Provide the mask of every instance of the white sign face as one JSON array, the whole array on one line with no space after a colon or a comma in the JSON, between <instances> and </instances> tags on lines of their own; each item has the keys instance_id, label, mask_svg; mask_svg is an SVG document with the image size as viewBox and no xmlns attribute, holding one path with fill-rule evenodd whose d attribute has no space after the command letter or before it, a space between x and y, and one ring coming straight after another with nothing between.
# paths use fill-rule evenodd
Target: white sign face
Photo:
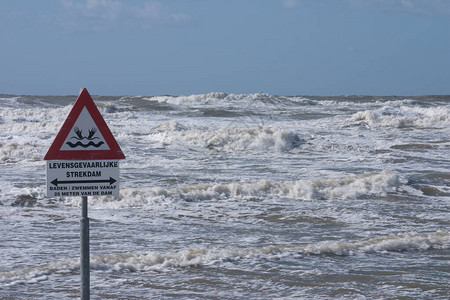
<instances>
[{"instance_id":1,"label":"white sign face","mask_svg":"<svg viewBox=\"0 0 450 300\"><path fill-rule=\"evenodd\" d=\"M101 196L110 195L115 196L119 195L119 160L47 160L47 197L91 196Z\"/></svg>"},{"instance_id":2,"label":"white sign face","mask_svg":"<svg viewBox=\"0 0 450 300\"><path fill-rule=\"evenodd\" d=\"M110 150L110 149L104 138L101 133L98 129L94 121L85 106L73 126L69 134L63 144L60 150L78 150L82 151L93 150Z\"/></svg>"}]
</instances>

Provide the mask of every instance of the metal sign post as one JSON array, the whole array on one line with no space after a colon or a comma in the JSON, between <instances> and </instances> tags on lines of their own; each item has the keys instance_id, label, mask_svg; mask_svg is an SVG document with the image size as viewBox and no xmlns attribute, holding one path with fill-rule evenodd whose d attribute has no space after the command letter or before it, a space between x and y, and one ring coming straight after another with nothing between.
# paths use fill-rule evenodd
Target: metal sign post
<instances>
[{"instance_id":1,"label":"metal sign post","mask_svg":"<svg viewBox=\"0 0 450 300\"><path fill-rule=\"evenodd\" d=\"M82 211L80 223L80 232L81 250L80 263L81 285L81 300L90 300L90 266L89 231L88 204L86 196L82 196L82 206L81 211Z\"/></svg>"},{"instance_id":2,"label":"metal sign post","mask_svg":"<svg viewBox=\"0 0 450 300\"><path fill-rule=\"evenodd\" d=\"M90 260L89 237L88 196L119 196L119 160L125 157L91 97L86 89L82 89L72 109L44 158L47 162L46 166L47 172L47 197L57 197L82 196L80 228L80 237L81 251L80 262L81 284L81 300L90 300Z\"/></svg>"}]
</instances>

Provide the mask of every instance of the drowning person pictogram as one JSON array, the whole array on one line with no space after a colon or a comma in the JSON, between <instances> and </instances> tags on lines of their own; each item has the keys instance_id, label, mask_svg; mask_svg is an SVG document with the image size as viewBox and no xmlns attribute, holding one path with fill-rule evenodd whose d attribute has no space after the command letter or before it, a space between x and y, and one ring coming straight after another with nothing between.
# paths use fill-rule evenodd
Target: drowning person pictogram
<instances>
[{"instance_id":1,"label":"drowning person pictogram","mask_svg":"<svg viewBox=\"0 0 450 300\"><path fill-rule=\"evenodd\" d=\"M94 137L95 133L97 132L97 128L93 127L89 130L89 132L88 136L83 136L82 134L82 130L78 128L80 127L75 126L73 130L74 133L75 131L76 136L74 136L70 137L71 140L74 139L79 140L74 143L71 141L66 142L66 144L72 148L81 147L86 148L92 146L96 148L98 148L105 143L103 142L105 141L100 141L96 143L93 141L101 138L97 137Z\"/></svg>"},{"instance_id":2,"label":"drowning person pictogram","mask_svg":"<svg viewBox=\"0 0 450 300\"><path fill-rule=\"evenodd\" d=\"M85 151L110 150L108 143L105 139L102 133L102 129L98 125L93 119L86 107L84 107L75 121L67 135L60 149L60 150L65 151Z\"/></svg>"}]
</instances>

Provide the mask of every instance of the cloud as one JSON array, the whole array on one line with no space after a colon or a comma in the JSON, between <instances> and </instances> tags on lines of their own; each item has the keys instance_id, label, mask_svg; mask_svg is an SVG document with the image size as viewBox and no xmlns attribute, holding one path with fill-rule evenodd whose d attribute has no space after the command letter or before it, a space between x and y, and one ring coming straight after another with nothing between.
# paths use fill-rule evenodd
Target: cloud
<instances>
[{"instance_id":1,"label":"cloud","mask_svg":"<svg viewBox=\"0 0 450 300\"><path fill-rule=\"evenodd\" d=\"M190 21L190 16L179 12L173 12L167 7L160 2L152 1L147 1L140 5L130 1L108 0L87 0L83 1L67 0L61 0L61 6L62 8L60 21L66 29L71 29L99 31L104 31L113 28L127 26L138 26L142 28L147 29L157 24L168 23L180 23Z\"/></svg>"},{"instance_id":2,"label":"cloud","mask_svg":"<svg viewBox=\"0 0 450 300\"><path fill-rule=\"evenodd\" d=\"M450 0L345 0L351 7L394 13L403 13L425 15L429 16L436 15L450 15Z\"/></svg>"},{"instance_id":3,"label":"cloud","mask_svg":"<svg viewBox=\"0 0 450 300\"><path fill-rule=\"evenodd\" d=\"M288 8L292 8L298 5L299 4L299 0L283 0L282 3L284 7Z\"/></svg>"},{"instance_id":4,"label":"cloud","mask_svg":"<svg viewBox=\"0 0 450 300\"><path fill-rule=\"evenodd\" d=\"M118 1L108 0L88 0L84 3L76 2L72 0L63 0L62 5L66 10L85 18L98 18L102 20L107 20L112 21L118 19L123 12L124 7L122 3Z\"/></svg>"}]
</instances>

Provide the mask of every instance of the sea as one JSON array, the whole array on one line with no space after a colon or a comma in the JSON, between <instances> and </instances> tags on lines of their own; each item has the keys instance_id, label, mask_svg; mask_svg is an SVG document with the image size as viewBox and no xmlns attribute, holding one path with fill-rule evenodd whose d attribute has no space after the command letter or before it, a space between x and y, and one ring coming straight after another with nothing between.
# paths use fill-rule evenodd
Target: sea
<instances>
[{"instance_id":1,"label":"sea","mask_svg":"<svg viewBox=\"0 0 450 300\"><path fill-rule=\"evenodd\" d=\"M450 96L336 96L282 96L266 94L234 94L216 92L184 96L91 96L127 158L120 161L120 196L88 196L88 211L90 222L90 281L91 299L448 299L450 295ZM0 299L75 299L80 297L80 235L81 197L47 197L45 155L78 96L3 95L0 100Z\"/></svg>"}]
</instances>

